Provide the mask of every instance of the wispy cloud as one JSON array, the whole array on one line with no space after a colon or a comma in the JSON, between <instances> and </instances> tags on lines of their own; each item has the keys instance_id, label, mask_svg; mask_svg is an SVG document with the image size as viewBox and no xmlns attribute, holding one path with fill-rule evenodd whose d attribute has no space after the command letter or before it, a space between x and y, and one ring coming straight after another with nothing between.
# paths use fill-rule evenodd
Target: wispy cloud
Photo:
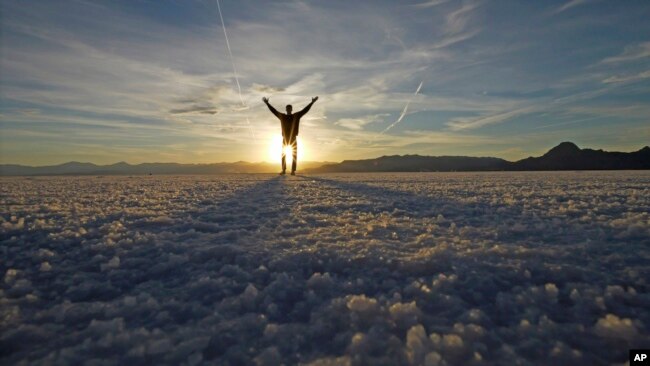
<instances>
[{"instance_id":1,"label":"wispy cloud","mask_svg":"<svg viewBox=\"0 0 650 366\"><path fill-rule=\"evenodd\" d=\"M605 105L593 105L571 106L566 109L566 112L575 115L586 115L600 118L622 116L642 120L646 119L649 114L650 116L650 106L643 104L632 104L632 105L616 103L612 103Z\"/></svg>"},{"instance_id":2,"label":"wispy cloud","mask_svg":"<svg viewBox=\"0 0 650 366\"><path fill-rule=\"evenodd\" d=\"M449 0L432 0L424 2L411 5L416 8L429 8L437 6L447 2Z\"/></svg>"},{"instance_id":3,"label":"wispy cloud","mask_svg":"<svg viewBox=\"0 0 650 366\"><path fill-rule=\"evenodd\" d=\"M481 32L478 28L474 30L471 30L463 33L450 35L441 39L441 40L433 44L431 48L438 49L447 47L464 41L470 39L474 37Z\"/></svg>"},{"instance_id":4,"label":"wispy cloud","mask_svg":"<svg viewBox=\"0 0 650 366\"><path fill-rule=\"evenodd\" d=\"M620 55L606 58L601 61L603 63L608 64L633 61L644 59L650 57L650 42L644 42L642 43L629 46L626 46L624 51Z\"/></svg>"},{"instance_id":5,"label":"wispy cloud","mask_svg":"<svg viewBox=\"0 0 650 366\"><path fill-rule=\"evenodd\" d=\"M455 35L466 31L468 23L470 22L470 17L473 10L477 8L481 4L478 2L472 2L464 5L458 9L450 13L446 17L446 22L445 33Z\"/></svg>"},{"instance_id":6,"label":"wispy cloud","mask_svg":"<svg viewBox=\"0 0 650 366\"><path fill-rule=\"evenodd\" d=\"M456 9L446 14L441 36L435 40L431 46L432 49L441 49L465 41L474 37L481 32L481 28L472 18L473 13L481 4L479 1L467 3Z\"/></svg>"},{"instance_id":7,"label":"wispy cloud","mask_svg":"<svg viewBox=\"0 0 650 366\"><path fill-rule=\"evenodd\" d=\"M171 109L169 112L172 114L196 114L194 113L202 114L206 114L213 115L218 113L218 110L213 107L208 106L204 106L195 105L184 108Z\"/></svg>"},{"instance_id":8,"label":"wispy cloud","mask_svg":"<svg viewBox=\"0 0 650 366\"><path fill-rule=\"evenodd\" d=\"M471 129L475 129L481 127L492 124L504 122L512 118L530 113L537 109L534 107L525 107L501 113L471 118L457 118L448 122L447 125L452 131L459 131Z\"/></svg>"},{"instance_id":9,"label":"wispy cloud","mask_svg":"<svg viewBox=\"0 0 650 366\"><path fill-rule=\"evenodd\" d=\"M355 118L342 118L335 122L335 126L336 125L352 130L362 130L363 127L369 124L383 121L385 117L389 116L389 114L375 114L373 115L368 115Z\"/></svg>"},{"instance_id":10,"label":"wispy cloud","mask_svg":"<svg viewBox=\"0 0 650 366\"><path fill-rule=\"evenodd\" d=\"M642 81L642 80L650 78L650 70L645 71L634 74L612 76L604 80L603 79L603 83L626 83Z\"/></svg>"},{"instance_id":11,"label":"wispy cloud","mask_svg":"<svg viewBox=\"0 0 650 366\"><path fill-rule=\"evenodd\" d=\"M571 0L555 9L554 12L555 14L560 13L572 8L592 2L594 0Z\"/></svg>"},{"instance_id":12,"label":"wispy cloud","mask_svg":"<svg viewBox=\"0 0 650 366\"><path fill-rule=\"evenodd\" d=\"M535 130L553 128L551 127L565 126L570 125L581 124L588 121L591 121L602 118L602 116L591 116L593 117L581 118L572 118L571 120L563 122L557 123L548 124L535 126L533 129Z\"/></svg>"}]
</instances>

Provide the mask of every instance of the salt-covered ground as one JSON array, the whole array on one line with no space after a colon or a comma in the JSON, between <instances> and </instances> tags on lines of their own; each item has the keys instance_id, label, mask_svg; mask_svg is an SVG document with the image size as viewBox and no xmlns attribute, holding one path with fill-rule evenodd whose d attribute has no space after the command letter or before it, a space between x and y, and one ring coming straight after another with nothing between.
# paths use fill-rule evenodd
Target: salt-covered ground
<instances>
[{"instance_id":1,"label":"salt-covered ground","mask_svg":"<svg viewBox=\"0 0 650 366\"><path fill-rule=\"evenodd\" d=\"M538 173L360 174L283 177L260 175L177 177L93 177L1 178L0 183L0 364L294 364L451 365L508 364L594 365L627 362L628 348L650 348L650 172Z\"/></svg>"}]
</instances>

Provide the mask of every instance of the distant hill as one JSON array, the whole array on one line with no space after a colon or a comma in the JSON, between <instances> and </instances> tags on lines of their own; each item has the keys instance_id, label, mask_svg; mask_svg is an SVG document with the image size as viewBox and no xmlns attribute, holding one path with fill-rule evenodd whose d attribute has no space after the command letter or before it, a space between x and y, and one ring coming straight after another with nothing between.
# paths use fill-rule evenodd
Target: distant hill
<instances>
[{"instance_id":1,"label":"distant hill","mask_svg":"<svg viewBox=\"0 0 650 366\"><path fill-rule=\"evenodd\" d=\"M650 147L647 146L635 152L607 152L602 150L582 149L570 142L563 142L540 157L531 157L513 162L498 158L490 157L443 156L397 155L361 160L346 160L340 163L314 162L300 162L299 168L302 172L313 173L342 172L395 172L460 171L517 171L540 170L595 170L650 169ZM164 174L175 175L198 174L255 173L276 173L280 164L239 162L231 163L196 164L160 163L146 163L134 165L123 162L110 165L96 165L91 163L69 162L61 165L34 167L8 164L0 166L0 175L5 176L38 175L133 175Z\"/></svg>"},{"instance_id":2,"label":"distant hill","mask_svg":"<svg viewBox=\"0 0 650 366\"><path fill-rule=\"evenodd\" d=\"M432 171L502 171L553 170L611 170L634 169L650 169L650 147L646 146L639 151L627 153L621 152L607 152L602 150L582 149L570 142L563 142L540 157L531 157L514 162L507 161L499 158L481 157L446 156L435 157L415 155L395 156L383 156L375 159L357 160L348 160L335 164L330 164L308 170L309 173L344 172L409 172Z\"/></svg>"},{"instance_id":3,"label":"distant hill","mask_svg":"<svg viewBox=\"0 0 650 366\"><path fill-rule=\"evenodd\" d=\"M442 171L477 171L504 170L508 166L509 162L500 158L483 157L443 156L437 157L414 155L405 155L403 156L395 155L393 156L383 156L375 159L357 160L346 160L340 163L326 165L316 168L308 170L312 173L331 172L419 172Z\"/></svg>"},{"instance_id":4,"label":"distant hill","mask_svg":"<svg viewBox=\"0 0 650 366\"><path fill-rule=\"evenodd\" d=\"M258 163L239 162L229 163L199 164L157 163L146 163L134 165L123 162L110 165L98 165L90 163L70 162L59 165L35 167L9 164L0 165L0 176L60 175L145 175L152 174L157 175L164 174L175 175L198 174L255 173L274 173L280 170L279 163L273 164L264 162ZM299 162L299 168L304 169L317 167L329 163L319 162Z\"/></svg>"},{"instance_id":5,"label":"distant hill","mask_svg":"<svg viewBox=\"0 0 650 366\"><path fill-rule=\"evenodd\" d=\"M573 143L569 142L564 142L550 150L541 157L531 157L511 163L508 169L513 170L612 170L635 169L650 169L650 147L647 146L635 152L626 153L624 152L606 152L601 149L597 150L589 149L581 149Z\"/></svg>"}]
</instances>

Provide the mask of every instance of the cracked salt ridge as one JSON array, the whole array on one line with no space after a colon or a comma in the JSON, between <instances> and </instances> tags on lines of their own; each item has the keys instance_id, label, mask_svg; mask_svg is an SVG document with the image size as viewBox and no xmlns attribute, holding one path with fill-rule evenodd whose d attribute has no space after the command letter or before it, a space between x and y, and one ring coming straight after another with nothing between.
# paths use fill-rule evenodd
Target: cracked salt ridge
<instances>
[{"instance_id":1,"label":"cracked salt ridge","mask_svg":"<svg viewBox=\"0 0 650 366\"><path fill-rule=\"evenodd\" d=\"M0 186L0 271L1 363L67 364L74 363L260 364L299 363L328 364L586 364L625 363L628 348L648 348L650 298L648 294L650 227L650 172L588 172L573 173L360 174L284 177L253 175L182 177L106 177L2 178Z\"/></svg>"}]
</instances>

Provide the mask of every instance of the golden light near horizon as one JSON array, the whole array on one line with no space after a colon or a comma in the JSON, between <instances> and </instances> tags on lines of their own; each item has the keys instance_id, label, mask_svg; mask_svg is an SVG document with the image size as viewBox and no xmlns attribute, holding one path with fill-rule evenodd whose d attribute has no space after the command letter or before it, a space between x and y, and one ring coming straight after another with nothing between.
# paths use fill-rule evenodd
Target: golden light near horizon
<instances>
[{"instance_id":1,"label":"golden light near horizon","mask_svg":"<svg viewBox=\"0 0 650 366\"><path fill-rule=\"evenodd\" d=\"M281 135L273 135L270 140L267 150L267 155L265 160L272 163L279 163L281 160L283 149L286 155L286 163L289 170L293 160L290 146L283 146L283 139ZM299 166L301 161L307 161L306 157L308 156L304 141L300 136L297 137L298 161Z\"/></svg>"}]
</instances>

